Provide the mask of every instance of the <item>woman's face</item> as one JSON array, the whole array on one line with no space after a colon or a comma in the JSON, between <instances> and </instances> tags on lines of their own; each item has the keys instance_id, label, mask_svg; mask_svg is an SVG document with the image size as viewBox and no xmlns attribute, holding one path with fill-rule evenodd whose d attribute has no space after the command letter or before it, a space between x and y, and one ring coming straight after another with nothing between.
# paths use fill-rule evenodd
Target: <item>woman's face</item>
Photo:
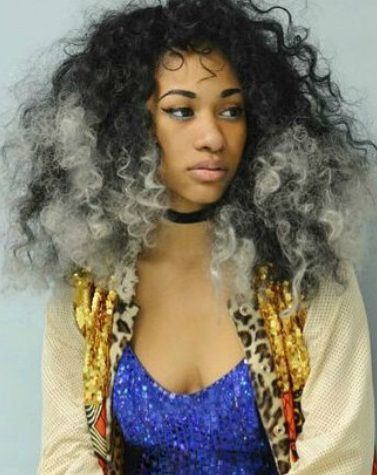
<instances>
[{"instance_id":1,"label":"woman's face","mask_svg":"<svg viewBox=\"0 0 377 475\"><path fill-rule=\"evenodd\" d=\"M183 212L195 211L220 199L236 172L240 162L247 136L247 128L244 110L244 102L239 82L226 58L221 53L213 51L210 55L201 56L203 65L214 71L215 77L203 67L198 54L180 51L184 58L184 64L178 55L167 53L162 60L166 67L160 65L156 72L157 89L147 102L147 106L153 117L154 135L160 146L161 152L161 163L159 174L169 193L171 208ZM222 171L211 170L207 168L221 168ZM189 170L198 166L204 169ZM204 161L208 163L199 164Z\"/></svg>"}]
</instances>

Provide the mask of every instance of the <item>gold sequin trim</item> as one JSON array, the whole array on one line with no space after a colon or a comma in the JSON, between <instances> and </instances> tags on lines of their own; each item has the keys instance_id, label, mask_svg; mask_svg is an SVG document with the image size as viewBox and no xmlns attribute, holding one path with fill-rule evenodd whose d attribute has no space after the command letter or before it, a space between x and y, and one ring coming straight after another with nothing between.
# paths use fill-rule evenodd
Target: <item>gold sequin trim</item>
<instances>
[{"instance_id":1,"label":"gold sequin trim","mask_svg":"<svg viewBox=\"0 0 377 475\"><path fill-rule=\"evenodd\" d=\"M108 291L101 287L95 287L89 270L84 270L73 273L71 281L75 288L74 300L73 304L76 322L86 341L83 375L84 385L84 404L98 406L108 394L109 358L109 350L112 326L114 308L118 297L117 293L113 290Z\"/></svg>"},{"instance_id":2,"label":"gold sequin trim","mask_svg":"<svg viewBox=\"0 0 377 475\"><path fill-rule=\"evenodd\" d=\"M257 272L255 283L258 289L257 296L260 313L264 319L265 328L268 334L273 354L276 370L278 377L278 384L280 389L284 392L291 390L296 391L303 388L310 372L309 356L302 332L304 327L307 314L307 310L303 297L301 307L296 313L290 317L284 318L279 318L279 312L291 306L292 300L292 296L289 281L284 281L274 282L270 277L272 269L271 264L260 266Z\"/></svg>"}]
</instances>

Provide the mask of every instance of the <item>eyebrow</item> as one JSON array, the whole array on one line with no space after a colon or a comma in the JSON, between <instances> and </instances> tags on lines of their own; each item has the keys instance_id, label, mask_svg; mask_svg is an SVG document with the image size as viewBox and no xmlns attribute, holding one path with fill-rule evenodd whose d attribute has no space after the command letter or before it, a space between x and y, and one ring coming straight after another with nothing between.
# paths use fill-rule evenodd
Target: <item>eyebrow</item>
<instances>
[{"instance_id":1,"label":"eyebrow","mask_svg":"<svg viewBox=\"0 0 377 475\"><path fill-rule=\"evenodd\" d=\"M174 89L167 92L160 97L157 102L158 102L163 98L168 95L176 94L184 96L190 98L195 98L198 96L195 92L187 90L179 89ZM237 93L241 93L241 89L239 88L229 88L224 90L220 93L219 97L224 98L225 98Z\"/></svg>"}]
</instances>

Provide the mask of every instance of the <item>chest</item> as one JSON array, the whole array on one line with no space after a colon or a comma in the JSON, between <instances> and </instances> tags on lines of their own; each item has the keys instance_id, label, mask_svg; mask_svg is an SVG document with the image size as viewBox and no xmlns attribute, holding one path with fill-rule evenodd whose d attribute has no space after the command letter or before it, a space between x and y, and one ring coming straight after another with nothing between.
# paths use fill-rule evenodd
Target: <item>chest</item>
<instances>
[{"instance_id":1,"label":"chest","mask_svg":"<svg viewBox=\"0 0 377 475\"><path fill-rule=\"evenodd\" d=\"M227 307L229 295L226 288L219 295L215 296L209 277L198 267L179 269L171 265L152 266L146 263L138 262L139 279L135 292L135 300L140 308L135 320L132 339L130 345L149 374L164 388L174 393L192 393L209 386L226 374L244 358L244 350Z\"/></svg>"}]
</instances>

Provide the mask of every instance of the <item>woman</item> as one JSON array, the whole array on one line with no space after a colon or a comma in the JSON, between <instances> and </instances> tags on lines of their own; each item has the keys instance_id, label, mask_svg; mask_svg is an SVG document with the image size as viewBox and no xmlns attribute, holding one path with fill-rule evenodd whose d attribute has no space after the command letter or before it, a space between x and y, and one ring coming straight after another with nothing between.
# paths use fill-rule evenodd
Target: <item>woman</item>
<instances>
[{"instance_id":1,"label":"woman","mask_svg":"<svg viewBox=\"0 0 377 475\"><path fill-rule=\"evenodd\" d=\"M374 403L368 323L354 268L360 249L360 230L373 203L374 143L355 138L353 121L344 114L342 96L328 74L319 72L316 49L292 25L289 12L287 29L274 15L275 9L264 11L252 2L224 0L169 0L166 5L130 6L104 14L79 40L52 77L52 86L24 106L16 139L10 137L2 153L13 174L11 197L24 183L13 208L23 241L9 241L16 258L7 267L9 275L27 267L21 251L30 259L33 278L55 283L47 308L43 355L43 435L39 474L201 473L248 474L371 474L374 448Z\"/></svg>"}]
</instances>

